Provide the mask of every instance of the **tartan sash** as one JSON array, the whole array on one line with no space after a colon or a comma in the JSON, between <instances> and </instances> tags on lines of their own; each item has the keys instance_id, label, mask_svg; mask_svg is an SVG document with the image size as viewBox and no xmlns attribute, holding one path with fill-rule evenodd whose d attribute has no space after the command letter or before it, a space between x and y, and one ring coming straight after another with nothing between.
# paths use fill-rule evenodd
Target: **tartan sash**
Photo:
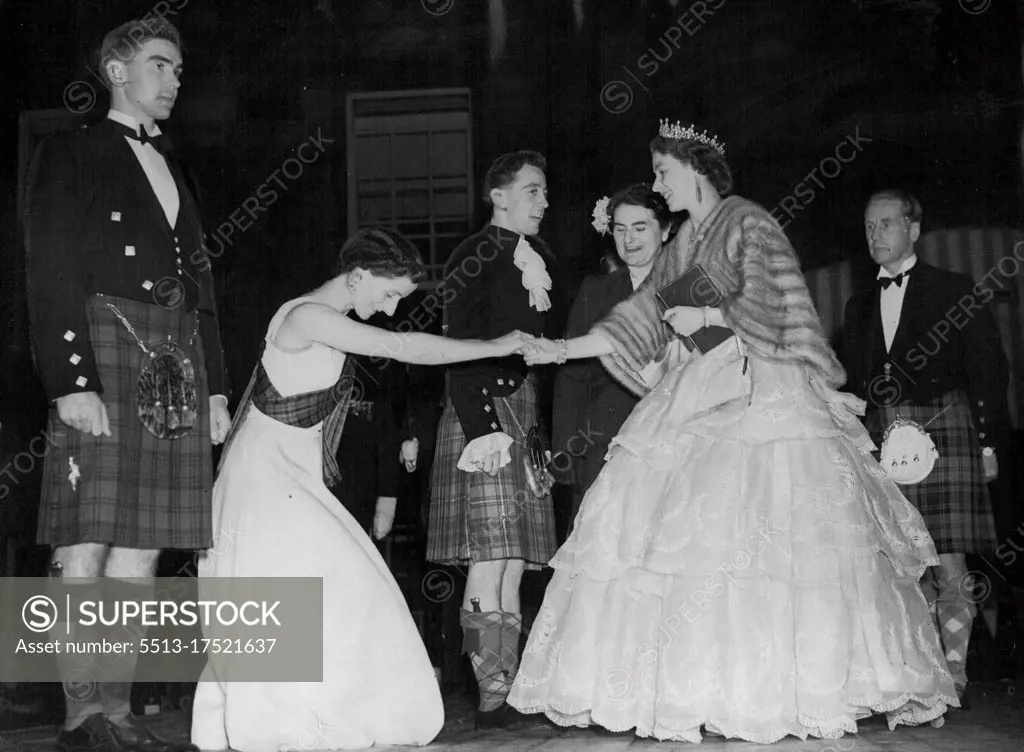
<instances>
[{"instance_id":1,"label":"tartan sash","mask_svg":"<svg viewBox=\"0 0 1024 752\"><path fill-rule=\"evenodd\" d=\"M284 424L309 429L322 421L322 462L324 483L329 487L341 482L341 475L336 456L356 381L353 375L354 358L346 357L342 371L337 382L331 388L284 397L274 386L259 359L242 399L241 405L225 441L218 469L219 474L237 430L243 424L250 406L255 406L266 415Z\"/></svg>"}]
</instances>

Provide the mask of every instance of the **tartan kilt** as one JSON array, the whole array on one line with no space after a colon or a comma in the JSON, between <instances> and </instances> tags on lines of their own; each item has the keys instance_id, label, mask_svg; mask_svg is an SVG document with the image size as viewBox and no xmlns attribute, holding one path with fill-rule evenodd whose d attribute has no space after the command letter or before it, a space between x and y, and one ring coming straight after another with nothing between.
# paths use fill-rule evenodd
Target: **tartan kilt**
<instances>
[{"instance_id":1,"label":"tartan kilt","mask_svg":"<svg viewBox=\"0 0 1024 752\"><path fill-rule=\"evenodd\" d=\"M879 450L873 453L878 460L885 429L899 416L920 423L931 437L939 455L929 476L922 483L898 486L906 498L920 511L939 554L987 553L996 548L996 535L992 506L984 476L981 451L965 395L954 390L928 403L919 405L907 403L882 407L866 415L865 425Z\"/></svg>"},{"instance_id":2,"label":"tartan kilt","mask_svg":"<svg viewBox=\"0 0 1024 752\"><path fill-rule=\"evenodd\" d=\"M95 295L86 304L92 345L112 435L95 437L61 423L55 404L49 411L48 430L52 439L44 460L38 541L55 547L90 542L135 549L202 549L211 546L213 466L207 376L201 338L195 334L194 359L197 387L197 424L190 433L176 440L158 440L138 421L136 404L137 382L146 355L106 303L113 303L129 322L148 348L169 335L186 349L195 327L195 314L113 296ZM75 489L69 480L72 462L81 475Z\"/></svg>"},{"instance_id":3,"label":"tartan kilt","mask_svg":"<svg viewBox=\"0 0 1024 752\"><path fill-rule=\"evenodd\" d=\"M429 519L426 560L447 565L502 559L525 559L527 569L541 570L557 552L552 495L538 499L530 492L523 461L529 457L525 441L503 400L498 398L493 399L495 412L503 428L514 439L509 451L512 460L493 477L481 472L470 473L458 469L457 463L466 445L466 440L452 401L448 397L438 428L435 454L431 476L432 500ZM523 429L528 432L537 421L538 405L534 378L528 377L519 389L506 399Z\"/></svg>"}]
</instances>

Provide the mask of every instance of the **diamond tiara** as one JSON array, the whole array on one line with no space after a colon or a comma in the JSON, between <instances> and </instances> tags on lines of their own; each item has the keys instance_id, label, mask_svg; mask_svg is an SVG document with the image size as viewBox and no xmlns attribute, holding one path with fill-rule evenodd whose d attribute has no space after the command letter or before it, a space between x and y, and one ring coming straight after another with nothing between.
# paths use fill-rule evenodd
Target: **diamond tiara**
<instances>
[{"instance_id":1,"label":"diamond tiara","mask_svg":"<svg viewBox=\"0 0 1024 752\"><path fill-rule=\"evenodd\" d=\"M671 125L668 119L662 119L660 122L659 136L679 140L690 140L697 141L709 146L717 151L724 157L725 152L725 148L724 144L720 143L714 135L708 135L707 131L697 132L692 125L684 128L679 121Z\"/></svg>"}]
</instances>

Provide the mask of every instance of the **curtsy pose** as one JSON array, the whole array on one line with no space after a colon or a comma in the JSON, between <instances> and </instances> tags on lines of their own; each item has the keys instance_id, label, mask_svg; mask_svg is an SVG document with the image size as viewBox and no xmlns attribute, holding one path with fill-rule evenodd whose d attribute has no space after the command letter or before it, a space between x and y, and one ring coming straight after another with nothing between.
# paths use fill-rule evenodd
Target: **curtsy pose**
<instances>
[{"instance_id":1,"label":"curtsy pose","mask_svg":"<svg viewBox=\"0 0 1024 752\"><path fill-rule=\"evenodd\" d=\"M424 270L420 255L407 239L388 229L366 228L352 236L340 251L335 276L310 294L283 304L269 324L264 349L228 437L214 491L214 518L219 529L232 532L199 565L200 584L215 577L323 577L323 682L232 682L233 655L209 662L196 691L191 740L202 749L273 752L307 745L311 718L317 719L317 739L322 749L358 749L378 745L424 745L441 730L444 718L440 692L432 666L403 595L378 550L355 518L340 504L327 486L341 482L335 454L352 400L358 398L351 353L421 364L440 364L506 356L519 350L528 339L515 330L493 341L448 339L423 333L401 334L361 324L346 315L353 311L363 320L380 311L391 317L399 300L413 291Z\"/></svg>"},{"instance_id":2,"label":"curtsy pose","mask_svg":"<svg viewBox=\"0 0 1024 752\"><path fill-rule=\"evenodd\" d=\"M548 489L531 490L528 437L539 421L536 376L516 357L480 362L448 369L446 405L439 424L431 481L432 499L428 532L427 561L469 565L460 619L464 632L463 649L472 663L479 689L478 727L505 726L505 698L517 670L522 620L519 589L525 568L542 569L556 549L553 507ZM451 339L498 337L516 328L532 335L542 334L550 304L551 282L542 246L535 237L548 204L544 157L534 152L522 151L500 156L490 167L484 181L485 199L493 208L490 224L464 241L453 252L445 268L444 334Z\"/></svg>"},{"instance_id":3,"label":"curtsy pose","mask_svg":"<svg viewBox=\"0 0 1024 752\"><path fill-rule=\"evenodd\" d=\"M26 232L28 299L37 367L51 406L48 430L56 445L45 455L38 541L53 547L54 571L62 573L68 596L75 602L103 597L95 589L116 589L117 596L149 601L161 549L204 549L212 545L213 444L222 443L230 425L218 318L198 207L171 145L156 123L169 119L180 93L181 39L173 25L162 19L158 22L131 21L106 34L100 50L100 68L111 92L108 117L95 126L42 142L30 182ZM156 739L129 715L135 650L116 668L90 656L66 656L60 664L66 683L98 682L96 692L82 693L66 688L66 720L56 743L63 750L167 752L179 746ZM77 640L90 641L104 637L78 624ZM167 393L180 395L177 401L161 399Z\"/></svg>"},{"instance_id":4,"label":"curtsy pose","mask_svg":"<svg viewBox=\"0 0 1024 752\"><path fill-rule=\"evenodd\" d=\"M599 356L616 378L644 397L613 441L609 459L583 500L573 532L551 562L555 570L507 702L525 713L544 713L559 725L600 726L664 740L700 741L703 732L770 744L787 736L834 738L856 731L859 718L885 712L890 726L937 721L957 699L918 580L939 559L920 515L871 456L872 444L858 417L864 402L837 390L846 377L828 344L794 253L782 229L762 207L730 193L732 176L717 138L665 121L651 145L654 185L673 211L687 211L690 216L640 288L583 337L563 342L538 341L526 357L530 363ZM699 264L724 297L718 307L660 309L656 293ZM734 334L716 347L691 353L673 332L688 337L710 325L727 327Z\"/></svg>"}]
</instances>

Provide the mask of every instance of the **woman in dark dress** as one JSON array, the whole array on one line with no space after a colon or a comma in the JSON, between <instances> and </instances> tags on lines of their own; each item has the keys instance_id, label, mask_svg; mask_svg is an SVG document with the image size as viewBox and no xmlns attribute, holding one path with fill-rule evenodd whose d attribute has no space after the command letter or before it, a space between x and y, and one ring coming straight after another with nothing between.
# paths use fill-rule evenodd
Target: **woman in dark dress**
<instances>
[{"instance_id":1,"label":"woman in dark dress","mask_svg":"<svg viewBox=\"0 0 1024 752\"><path fill-rule=\"evenodd\" d=\"M613 378L596 357L570 362L559 368L555 380L553 406L553 467L557 472L559 481L573 487L569 523L575 518L584 495L602 468L610 443L640 399ZM583 336L618 303L631 295L647 277L664 244L673 236L678 224L663 198L645 184L635 184L622 189L611 198L600 199L595 209L594 227L602 235L611 234L620 266L610 272L585 278L570 313L565 338Z\"/></svg>"}]
</instances>

